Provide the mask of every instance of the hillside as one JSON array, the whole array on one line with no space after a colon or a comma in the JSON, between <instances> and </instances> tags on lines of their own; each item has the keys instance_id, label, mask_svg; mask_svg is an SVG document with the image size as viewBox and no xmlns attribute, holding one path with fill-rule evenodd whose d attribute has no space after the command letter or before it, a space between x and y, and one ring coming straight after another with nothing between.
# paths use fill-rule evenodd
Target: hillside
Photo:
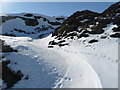
<instances>
[{"instance_id":1,"label":"hillside","mask_svg":"<svg viewBox=\"0 0 120 90\"><path fill-rule=\"evenodd\" d=\"M2 24L1 22L0 28L2 28L2 32L0 34L10 36L15 36L19 37L20 36L24 36L34 38L42 38L48 35L53 32L56 27L60 26L63 21L64 21L65 17L61 16L60 18L60 16L56 17L52 17L39 14L36 14L32 13L34 14L28 13L22 13L20 14L5 14L1 16L0 17L2 20Z\"/></svg>"},{"instance_id":2,"label":"hillside","mask_svg":"<svg viewBox=\"0 0 120 90\"><path fill-rule=\"evenodd\" d=\"M53 36L57 36L59 38L57 39L62 38L67 38L67 37L71 38L75 37L79 38L84 37L89 37L91 35L102 34L105 33L106 30L104 29L108 26L106 25L112 24L117 26L115 27L113 27L112 30L113 33L110 34L111 37L116 37L116 38L120 37L119 31L120 27L120 9L119 11L120 7L120 2L117 3L111 6L102 13L98 13L87 10L83 11L80 11L76 12L65 20L60 27L57 28L53 34Z\"/></svg>"},{"instance_id":3,"label":"hillside","mask_svg":"<svg viewBox=\"0 0 120 90\"><path fill-rule=\"evenodd\" d=\"M3 65L2 72L3 77L0 81L3 88L118 88L118 65L119 61L118 56L118 46L120 43L118 39L120 38L120 1L107 8L104 12L100 13L95 12L87 10L81 11L77 11L67 18L62 16L58 17L51 17L39 14L22 13L20 14L4 14L0 16L2 18L2 22L0 25L0 29L2 26L2 31L0 37L0 42L2 46L0 50L0 61Z\"/></svg>"}]
</instances>

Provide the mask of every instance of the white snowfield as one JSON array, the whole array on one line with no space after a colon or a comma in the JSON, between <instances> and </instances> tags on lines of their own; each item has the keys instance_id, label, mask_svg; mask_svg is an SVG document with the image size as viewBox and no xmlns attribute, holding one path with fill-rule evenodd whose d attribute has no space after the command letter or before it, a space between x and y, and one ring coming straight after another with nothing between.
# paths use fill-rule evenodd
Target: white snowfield
<instances>
[{"instance_id":1,"label":"white snowfield","mask_svg":"<svg viewBox=\"0 0 120 90\"><path fill-rule=\"evenodd\" d=\"M0 14L0 16L16 16L23 17L27 19L35 19L34 16L44 17L39 19L37 19L37 20L39 24L34 26L28 26L26 25L24 20L20 18L16 17L18 18L7 20L1 24L0 25L1 30L2 28L2 32L0 32L0 34L5 34L5 33L9 34L13 34L17 36L17 37L22 36L22 37L26 37L39 38L37 37L43 34L48 35L52 32L55 30L54 29L58 27L59 26L61 25L53 25L49 24L46 20L45 22L44 19L43 18L46 18L47 19L51 22L59 22L61 23L65 20L56 20L56 18L65 18L66 20L66 17L62 16L55 17L43 15L42 14L38 14L32 13L33 16L31 17L23 16L27 14L28 13L21 13L19 14L7 14L3 15L5 14ZM38 28L44 28L42 27L49 28L48 30L46 29L47 30L42 30L39 32L38 33ZM14 29L22 30L23 32L15 31ZM30 34L25 34L24 32L29 33ZM53 28L50 28L51 27Z\"/></svg>"},{"instance_id":2,"label":"white snowfield","mask_svg":"<svg viewBox=\"0 0 120 90\"><path fill-rule=\"evenodd\" d=\"M81 38L80 40L68 40L69 44L69 45L62 47L55 46L54 48L48 48L48 43L53 39L51 35L47 37L42 39L33 39L26 37L16 37L0 36L0 39L5 40L6 44L7 44L20 51L16 53L4 54L7 58L11 60L11 64L8 65L11 69L16 71L21 70L24 76L21 81L15 84L13 88L65 88L117 88L118 86L118 52L117 54L118 46L118 39L110 38L109 37L103 40L99 38L99 42L93 43L94 44L89 44L85 42L83 44L82 40L86 39L85 38ZM29 80L23 79L27 76L29 76Z\"/></svg>"},{"instance_id":3,"label":"white snowfield","mask_svg":"<svg viewBox=\"0 0 120 90\"><path fill-rule=\"evenodd\" d=\"M112 30L113 27L117 27L117 25L113 25L112 23L107 26L107 28L104 28L105 31L106 32L100 35L90 35L90 37L77 39L74 40L68 39L65 40L70 44L62 47L56 46L53 47L55 48L48 48L48 43L54 39L55 38L50 35L42 39L33 39L29 37L37 38L41 34L51 33L52 29L47 30L39 33L33 34L27 34L16 32L13 33L18 37L1 36L0 34L0 39L5 40L5 43L18 50L18 52L8 53L3 53L7 59L10 59L11 64L10 62L9 66L12 70L16 71L20 70L23 74L25 76L12 87L15 88L118 88L118 61L119 63L118 56L118 39L116 38L111 38L109 34L113 33ZM5 22L0 25L0 29L1 27L4 33L8 32L8 34L11 34L11 30L15 28L21 29L29 33L31 32L35 32L34 28L38 27L42 27L42 25L48 26L51 25L41 19L39 19L39 25L32 27L34 26L26 26L23 20L19 18L9 20ZM45 17L51 21L55 21L55 17L42 16ZM99 41L91 44L87 43L92 39L96 39ZM104 36L107 34L107 38L103 39L99 37ZM11 14L16 16L19 14ZM24 79L28 76L28 80ZM53 26L55 28L59 26ZM21 13L20 16L22 16Z\"/></svg>"}]
</instances>

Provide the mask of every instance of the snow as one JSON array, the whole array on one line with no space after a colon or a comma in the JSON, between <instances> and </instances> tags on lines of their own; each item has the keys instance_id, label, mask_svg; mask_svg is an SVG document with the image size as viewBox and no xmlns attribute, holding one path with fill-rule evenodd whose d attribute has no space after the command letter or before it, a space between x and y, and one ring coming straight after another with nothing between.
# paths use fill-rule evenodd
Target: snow
<instances>
[{"instance_id":1,"label":"snow","mask_svg":"<svg viewBox=\"0 0 120 90\"><path fill-rule=\"evenodd\" d=\"M117 83L118 77L118 71L117 73L118 68L118 64L116 61L118 56L116 51L118 43L117 45L116 39L114 39L98 40L101 42L98 42L92 45L87 47L78 40L73 40L70 44L69 46L61 47L61 48L57 46L53 48L47 48L47 43L48 45L49 41L54 39L51 35L47 37L42 39L34 39L23 37L14 37L0 36L1 39L6 41L6 44L11 45L11 46L20 51L17 53L11 53L10 55L6 55L6 58L8 58L13 62L8 66L11 68L16 71L19 70L26 76L29 75L30 80L25 80L23 76L22 80L15 84L13 88L22 88L20 87L27 88L52 88L103 88L117 88L118 82ZM13 64L17 61L17 65ZM69 39L68 42L70 42ZM108 46L109 43L109 48Z\"/></svg>"},{"instance_id":2,"label":"snow","mask_svg":"<svg viewBox=\"0 0 120 90\"><path fill-rule=\"evenodd\" d=\"M89 20L87 19L85 19L79 22L85 22Z\"/></svg>"},{"instance_id":3,"label":"snow","mask_svg":"<svg viewBox=\"0 0 120 90\"><path fill-rule=\"evenodd\" d=\"M117 59L118 55L117 52L118 48L117 48L118 46L116 45L118 45L116 41L114 40L102 41L98 40L100 41L90 46L88 45L81 47L77 46L79 45L79 43L74 43L73 45L75 44L75 49L77 50L73 50L76 52L73 52L72 45L69 47L67 48L71 48L71 51L68 52L75 53L77 54L75 55L79 56L80 52L84 57L88 58L86 60L93 68L96 72L100 78L103 88L113 88L118 87L117 84L118 86L118 81L117 83L118 77L118 61L117 63L118 57ZM109 43L109 48L108 46Z\"/></svg>"},{"instance_id":4,"label":"snow","mask_svg":"<svg viewBox=\"0 0 120 90\"><path fill-rule=\"evenodd\" d=\"M12 13L10 14L0 14L0 16L17 16L27 18L34 19L34 16L39 16L46 18L51 22L59 21L55 19L56 17L60 18L58 17L66 18L68 17L62 16L58 16L54 17L41 14L33 13L15 13L17 14L13 13L15 14ZM33 16L31 17L23 16L27 14L32 14ZM63 22L62 20L61 22Z\"/></svg>"},{"instance_id":5,"label":"snow","mask_svg":"<svg viewBox=\"0 0 120 90\"><path fill-rule=\"evenodd\" d=\"M23 16L28 13L22 13L20 14L5 14L7 17L7 15L10 16L17 16L27 18L34 19L34 16L39 16L44 17L39 19L38 20L39 24L35 26L28 26L24 23L26 22L20 18L11 19L5 22L0 25L0 28L2 28L2 32L0 32L0 34L5 34L5 33L9 34L13 34L17 36L18 37L22 36L23 37L27 36L26 37L38 38L39 35L44 34L48 34L54 31L55 27L56 28L60 25L52 25L47 22L43 20L43 18L47 18L50 22L57 22L55 21L60 22L61 22L62 24L63 20L58 21L58 20L57 21L55 17L52 17L40 14L36 14L32 13L33 17L29 17ZM45 28L48 27L53 27L54 29L48 28L48 31L47 29L43 31L37 32L37 30L35 31L36 28L42 28L43 25ZM25 31L26 33L22 32L19 32L14 30L15 28L19 30ZM31 33L30 34L25 34L27 33ZM34 33L33 35L32 33L33 31Z\"/></svg>"},{"instance_id":6,"label":"snow","mask_svg":"<svg viewBox=\"0 0 120 90\"><path fill-rule=\"evenodd\" d=\"M8 16L6 14L2 14L1 12L0 16Z\"/></svg>"},{"instance_id":7,"label":"snow","mask_svg":"<svg viewBox=\"0 0 120 90\"><path fill-rule=\"evenodd\" d=\"M14 32L17 36L18 37L14 37L4 36L0 35L0 39L5 40L5 43L9 45L13 48L18 50L18 52L7 53L3 53L4 56L11 61L11 62L8 67L15 71L19 70L23 73L24 77L12 87L15 88L118 88L118 61L119 63L118 56L118 39L116 38L111 38L109 35L113 33L112 29L115 27L119 27L117 25L113 25L113 24L114 23L108 24L106 28L103 28L105 32L103 34L99 35L98 34L94 35L89 35L89 37L83 37L79 39L63 39L70 44L63 47L55 46L53 47L55 48L48 48L48 43L53 40L58 41L53 38L51 34L41 39L36 38L41 34L47 33L51 33L52 29L38 33L29 35L25 35L22 33ZM15 18L17 19L10 20L2 24L0 28L2 27L4 33L9 31L15 28L24 29L24 31L29 32L35 32L34 29L39 26L44 25L49 26L49 24L45 22L41 19L38 20L40 24L37 26L31 27L33 26L26 26L23 20L19 18ZM92 44L88 43L91 39L95 39L99 41ZM100 37L104 35L108 36L104 39L100 39L102 38ZM49 20L54 21L52 16L52 18L45 16L43 16L49 18ZM26 76L28 76L28 80L25 79ZM7 86L3 82L4 87ZM24 15L24 13L23 12L20 16ZM1 79L0 82L2 82Z\"/></svg>"},{"instance_id":8,"label":"snow","mask_svg":"<svg viewBox=\"0 0 120 90\"><path fill-rule=\"evenodd\" d=\"M119 16L120 14L120 13L116 13L116 16Z\"/></svg>"}]
</instances>

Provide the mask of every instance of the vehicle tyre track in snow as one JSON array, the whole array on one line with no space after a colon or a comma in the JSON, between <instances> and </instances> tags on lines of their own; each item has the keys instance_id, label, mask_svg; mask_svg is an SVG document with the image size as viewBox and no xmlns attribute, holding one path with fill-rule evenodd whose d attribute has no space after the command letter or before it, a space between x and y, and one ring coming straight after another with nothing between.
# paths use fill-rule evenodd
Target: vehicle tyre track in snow
<instances>
[{"instance_id":1,"label":"vehicle tyre track in snow","mask_svg":"<svg viewBox=\"0 0 120 90\"><path fill-rule=\"evenodd\" d=\"M84 88L88 87L93 88L100 88L102 87L101 82L97 74L92 67L92 66L87 63L80 55L80 57L74 56L76 55L70 54L68 51L67 53L64 51L60 49L55 50L53 49L48 49L46 46L46 48L40 44L42 44L42 42L38 44L33 43L35 44L32 43L34 49L35 46L37 49L37 51L35 52L40 53L42 51L42 52L45 51L46 54L46 52L49 53L49 56L53 56L53 53L51 52L55 52L54 55L54 57L52 58L57 59L58 57L55 56L55 53L61 56L62 57L64 58L58 60L60 60L60 62L62 62L60 63L55 63L58 64L55 66L59 66L59 64L60 64L61 68L64 67L66 67L62 69L65 69L66 70L61 70L63 71L58 73L61 75L59 79L55 81L58 81L54 83L56 84L52 87L57 88L70 88L68 87L74 88L76 87L81 88L79 87ZM50 62L48 61L50 60L46 60L46 63L50 63L48 64L52 63L51 66L52 67L54 66L55 68L54 63L58 61ZM66 80L66 78L69 78L69 80ZM89 82L92 82L90 81L94 82L90 84ZM64 63L63 65L61 64L62 63L63 63ZM86 85L83 84L87 83L86 84ZM72 56L73 58L70 57ZM45 49L43 50L41 49ZM65 60L62 60L63 59Z\"/></svg>"},{"instance_id":2,"label":"vehicle tyre track in snow","mask_svg":"<svg viewBox=\"0 0 120 90\"><path fill-rule=\"evenodd\" d=\"M26 40L25 42L25 40L18 42L12 42L12 37L9 41L9 44L11 41L13 46L14 44L16 48L20 49L18 54L14 54L9 57L13 59L11 60L16 60L18 63L18 65L12 67L20 67L21 67L21 71L24 73L22 74L26 73L25 75L29 74L30 72L30 79L26 81L27 80L22 80L17 84L16 84L14 88L22 87L33 88L37 87L38 88L78 88L102 88L101 82L97 74L90 64L87 63L85 59L87 59L81 55L77 56L77 55L72 53L66 52L58 47L58 48L49 49L47 46L47 42L45 41L37 40L30 42ZM18 60L15 59L17 58ZM16 39L17 41L17 38ZM15 57L12 57L13 56ZM20 63L20 66L19 65ZM29 71L26 71L27 70Z\"/></svg>"}]
</instances>

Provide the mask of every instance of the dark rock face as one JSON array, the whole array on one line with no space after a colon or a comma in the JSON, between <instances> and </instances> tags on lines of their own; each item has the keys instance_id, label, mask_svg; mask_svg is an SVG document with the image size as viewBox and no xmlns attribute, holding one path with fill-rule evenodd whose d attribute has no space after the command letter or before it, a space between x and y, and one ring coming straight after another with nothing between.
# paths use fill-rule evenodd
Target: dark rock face
<instances>
[{"instance_id":1,"label":"dark rock face","mask_svg":"<svg viewBox=\"0 0 120 90\"><path fill-rule=\"evenodd\" d=\"M57 16L56 20L64 20L66 18L58 17Z\"/></svg>"},{"instance_id":2,"label":"dark rock face","mask_svg":"<svg viewBox=\"0 0 120 90\"><path fill-rule=\"evenodd\" d=\"M107 38L107 36L101 36L101 39L103 39Z\"/></svg>"},{"instance_id":3,"label":"dark rock face","mask_svg":"<svg viewBox=\"0 0 120 90\"><path fill-rule=\"evenodd\" d=\"M49 24L54 25L61 25L61 23L56 21L57 22L52 22L48 21Z\"/></svg>"},{"instance_id":4,"label":"dark rock face","mask_svg":"<svg viewBox=\"0 0 120 90\"><path fill-rule=\"evenodd\" d=\"M98 42L98 40L93 39L88 42L90 43Z\"/></svg>"},{"instance_id":5,"label":"dark rock face","mask_svg":"<svg viewBox=\"0 0 120 90\"><path fill-rule=\"evenodd\" d=\"M110 35L111 37L116 38L120 38L120 33L117 33Z\"/></svg>"},{"instance_id":6,"label":"dark rock face","mask_svg":"<svg viewBox=\"0 0 120 90\"><path fill-rule=\"evenodd\" d=\"M112 5L102 13L102 16L106 17L107 16L112 17L116 17L116 13L120 13L120 9L119 11L120 5L120 1ZM119 14L119 16L120 16L120 15Z\"/></svg>"},{"instance_id":7,"label":"dark rock face","mask_svg":"<svg viewBox=\"0 0 120 90\"><path fill-rule=\"evenodd\" d=\"M39 19L43 17L40 16L34 16L35 19Z\"/></svg>"},{"instance_id":8,"label":"dark rock face","mask_svg":"<svg viewBox=\"0 0 120 90\"><path fill-rule=\"evenodd\" d=\"M65 42L67 41L63 40L57 42L53 40L54 41L50 41L48 45L49 45L48 48L53 48L55 44L56 45L57 45L61 47L67 45L68 45L70 44Z\"/></svg>"},{"instance_id":9,"label":"dark rock face","mask_svg":"<svg viewBox=\"0 0 120 90\"><path fill-rule=\"evenodd\" d=\"M59 44L60 47L67 45L69 45L69 43L64 43L66 44Z\"/></svg>"},{"instance_id":10,"label":"dark rock face","mask_svg":"<svg viewBox=\"0 0 120 90\"><path fill-rule=\"evenodd\" d=\"M13 30L21 33L26 33L26 32L20 29L13 28L15 29Z\"/></svg>"},{"instance_id":11,"label":"dark rock face","mask_svg":"<svg viewBox=\"0 0 120 90\"><path fill-rule=\"evenodd\" d=\"M20 17L20 18L24 20L26 25L29 26L35 26L39 24L40 23L36 20L38 19L33 19Z\"/></svg>"},{"instance_id":12,"label":"dark rock face","mask_svg":"<svg viewBox=\"0 0 120 90\"><path fill-rule=\"evenodd\" d=\"M44 31L51 30L51 34L55 28L58 27L58 25L61 25L61 21L62 23L65 19L65 17L53 17L54 20L53 21L51 16L51 19L46 16L34 14L28 13L20 13L22 14L14 15L9 15L9 14L5 16L0 16L0 25L8 21L13 19L13 23L15 19L18 19L18 23L19 22L19 18L20 19L24 21L25 25L28 26L34 26L32 27L33 29L34 30L30 30L26 31L24 27L23 29L20 25L20 28L16 27L14 27L10 30L7 32L8 31L2 32L1 31L1 35L10 36L14 37L18 36L22 35L20 36L24 35L22 36L29 36L26 34L31 34L30 36L33 38L34 35L40 33L40 39L41 37L42 36L40 32ZM3 31L4 27L8 26L6 25L7 24L3 25L3 29L2 29ZM35 26L37 26L37 27L33 27ZM56 27L54 27L55 25ZM19 34L20 32L20 35Z\"/></svg>"},{"instance_id":13,"label":"dark rock face","mask_svg":"<svg viewBox=\"0 0 120 90\"><path fill-rule=\"evenodd\" d=\"M0 78L5 82L7 86L6 85L6 89L13 87L13 85L22 79L23 75L21 72L22 71L18 71L16 72L9 68L8 65L9 64L11 63L9 59L8 59L4 61L1 61L0 64L0 72L1 74L0 73ZM1 48L0 46L0 52L4 53L17 52L17 50L15 50L8 45L4 45L6 44L3 42L6 42L0 39L0 44ZM4 56L0 56L0 59L7 58ZM2 77L1 75L2 74Z\"/></svg>"},{"instance_id":14,"label":"dark rock face","mask_svg":"<svg viewBox=\"0 0 120 90\"><path fill-rule=\"evenodd\" d=\"M83 11L79 12L81 11L79 11L75 13L69 17L67 18L69 19L65 20L59 28L57 28L53 34L53 37L55 35L59 35L64 36L64 34L67 33L74 31L75 31L79 28L78 27L82 25L83 26L87 25L85 23L85 22L80 22L81 21L87 19L88 19L88 21L85 21L88 22L89 20L93 20L98 14L98 13L87 10ZM64 32L65 30L65 33Z\"/></svg>"},{"instance_id":15,"label":"dark rock face","mask_svg":"<svg viewBox=\"0 0 120 90\"><path fill-rule=\"evenodd\" d=\"M19 71L15 72L10 69L7 65L10 64L10 60L6 60L8 61L2 61L2 79L7 85L6 89L10 88L16 83L21 80L21 79L23 76L24 75L20 72L22 71Z\"/></svg>"},{"instance_id":16,"label":"dark rock face","mask_svg":"<svg viewBox=\"0 0 120 90\"><path fill-rule=\"evenodd\" d=\"M111 29L114 31L112 32L120 32L120 26L119 26L116 28Z\"/></svg>"},{"instance_id":17,"label":"dark rock face","mask_svg":"<svg viewBox=\"0 0 120 90\"><path fill-rule=\"evenodd\" d=\"M58 43L53 40L54 41L50 41L49 44L50 45L57 45Z\"/></svg>"},{"instance_id":18,"label":"dark rock face","mask_svg":"<svg viewBox=\"0 0 120 90\"><path fill-rule=\"evenodd\" d=\"M48 46L48 48L53 48L55 46Z\"/></svg>"},{"instance_id":19,"label":"dark rock face","mask_svg":"<svg viewBox=\"0 0 120 90\"><path fill-rule=\"evenodd\" d=\"M0 18L2 19L2 23L3 23L9 20L17 18L17 16L1 16Z\"/></svg>"},{"instance_id":20,"label":"dark rock face","mask_svg":"<svg viewBox=\"0 0 120 90\"><path fill-rule=\"evenodd\" d=\"M0 18L2 19L2 23L3 23L9 20L13 19L20 18L24 20L26 25L29 26L35 26L39 24L37 20L38 19L32 19L18 16L1 16ZM23 16L31 17L32 15L33 14L29 15L31 14L27 14Z\"/></svg>"},{"instance_id":21,"label":"dark rock face","mask_svg":"<svg viewBox=\"0 0 120 90\"><path fill-rule=\"evenodd\" d=\"M5 33L1 35L8 36L15 37L17 35Z\"/></svg>"},{"instance_id":22,"label":"dark rock face","mask_svg":"<svg viewBox=\"0 0 120 90\"><path fill-rule=\"evenodd\" d=\"M93 20L96 16L100 15L98 13L87 10L83 11L79 11L75 13L69 17L68 17L67 21L66 19L64 23L63 21L63 24L71 25L80 24L78 25L82 24L79 22L86 19L91 20Z\"/></svg>"},{"instance_id":23,"label":"dark rock face","mask_svg":"<svg viewBox=\"0 0 120 90\"><path fill-rule=\"evenodd\" d=\"M120 25L120 16L118 16L113 19L113 24L115 24Z\"/></svg>"},{"instance_id":24,"label":"dark rock face","mask_svg":"<svg viewBox=\"0 0 120 90\"><path fill-rule=\"evenodd\" d=\"M15 50L8 45L5 45L3 40L0 40L0 44L1 48L0 46L0 52L6 52L4 53L11 52L17 52L17 50Z\"/></svg>"},{"instance_id":25,"label":"dark rock face","mask_svg":"<svg viewBox=\"0 0 120 90\"><path fill-rule=\"evenodd\" d=\"M98 13L87 10L83 11L79 11L75 13L69 17L63 22L61 26L56 29L55 30L52 35L53 36L57 36L58 39L70 37L74 38L74 36L77 36L78 38L85 37L89 37L89 34L93 34L92 35L96 34L100 34L104 33L103 27L104 28L108 27L107 26L107 24L113 23L115 26L115 24L118 25L118 28L114 28L113 30L114 32L118 32L120 27L120 2L119 2L117 3L116 3L112 5L102 13ZM90 31L88 29L89 27Z\"/></svg>"},{"instance_id":26,"label":"dark rock face","mask_svg":"<svg viewBox=\"0 0 120 90\"><path fill-rule=\"evenodd\" d=\"M26 14L23 16L32 17L34 16L31 14Z\"/></svg>"},{"instance_id":27,"label":"dark rock face","mask_svg":"<svg viewBox=\"0 0 120 90\"><path fill-rule=\"evenodd\" d=\"M66 41L64 40L62 40L57 43L62 43Z\"/></svg>"},{"instance_id":28,"label":"dark rock face","mask_svg":"<svg viewBox=\"0 0 120 90\"><path fill-rule=\"evenodd\" d=\"M89 32L89 34L101 34L105 31L101 28L97 27L96 28L92 28L92 31Z\"/></svg>"}]
</instances>

